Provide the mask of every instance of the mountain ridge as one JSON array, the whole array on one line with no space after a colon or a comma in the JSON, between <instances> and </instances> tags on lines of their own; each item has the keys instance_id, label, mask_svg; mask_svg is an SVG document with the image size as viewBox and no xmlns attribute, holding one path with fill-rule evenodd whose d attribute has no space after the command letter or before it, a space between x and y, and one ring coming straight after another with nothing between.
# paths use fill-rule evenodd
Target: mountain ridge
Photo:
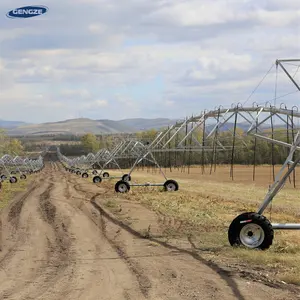
<instances>
[{"instance_id":1,"label":"mountain ridge","mask_svg":"<svg viewBox=\"0 0 300 300\"><path fill-rule=\"evenodd\" d=\"M12 127L13 124L4 128L7 134L12 136L15 135L40 135L53 134L55 135L60 134L79 135L87 133L101 134L116 133L132 133L145 130L163 128L175 123L177 121L166 118L156 118L154 119L138 118L125 119L116 121L107 119L95 120L87 118L77 118L75 119L71 119L55 122L49 122L38 124L28 124L24 122L15 122L17 126ZM8 124L11 121L4 121Z\"/></svg>"}]
</instances>

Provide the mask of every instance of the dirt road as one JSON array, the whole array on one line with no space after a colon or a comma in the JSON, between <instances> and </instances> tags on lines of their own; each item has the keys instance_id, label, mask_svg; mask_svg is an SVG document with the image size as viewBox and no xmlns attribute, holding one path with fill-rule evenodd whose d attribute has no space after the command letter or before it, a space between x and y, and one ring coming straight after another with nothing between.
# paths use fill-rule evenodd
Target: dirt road
<instances>
[{"instance_id":1,"label":"dirt road","mask_svg":"<svg viewBox=\"0 0 300 300\"><path fill-rule=\"evenodd\" d=\"M101 201L103 194L112 192L96 186L64 171L57 162L49 162L41 173L24 194L20 195L2 212L3 228L3 249L0 253L0 299L21 300L31 299L56 300L71 300L146 299L181 299L229 299L250 300L261 299L299 299L294 291L287 289L273 288L263 284L240 278L231 274L212 262L205 260L190 247L181 248L147 238L140 231L152 225L151 232L159 232L158 216L137 203L132 203L127 199L122 199L122 208L130 217L132 221L130 225L106 210Z\"/></svg>"}]
</instances>

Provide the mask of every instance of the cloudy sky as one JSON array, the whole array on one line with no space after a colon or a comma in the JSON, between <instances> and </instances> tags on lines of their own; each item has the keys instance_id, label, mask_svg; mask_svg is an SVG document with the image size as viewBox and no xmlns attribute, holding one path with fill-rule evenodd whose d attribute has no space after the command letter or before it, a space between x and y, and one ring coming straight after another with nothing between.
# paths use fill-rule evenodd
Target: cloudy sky
<instances>
[{"instance_id":1,"label":"cloudy sky","mask_svg":"<svg viewBox=\"0 0 300 300\"><path fill-rule=\"evenodd\" d=\"M239 102L251 105L254 100L259 103L274 102L276 81L277 104L284 102L289 106L299 103L299 93L293 93L296 89L279 68L276 73L275 60L279 58L300 58L300 9L299 0L142 0L45 0L35 3L31 1L0 0L0 119L26 121L31 123L53 121L82 117L97 119L117 119L140 117L150 118L159 117L180 118L222 105L227 106ZM44 4L50 8L46 15L27 19L10 19L5 16L7 12L19 6ZM259 88L247 102L248 97L273 64L272 69ZM297 81L300 77L296 65L286 65Z\"/></svg>"}]
</instances>

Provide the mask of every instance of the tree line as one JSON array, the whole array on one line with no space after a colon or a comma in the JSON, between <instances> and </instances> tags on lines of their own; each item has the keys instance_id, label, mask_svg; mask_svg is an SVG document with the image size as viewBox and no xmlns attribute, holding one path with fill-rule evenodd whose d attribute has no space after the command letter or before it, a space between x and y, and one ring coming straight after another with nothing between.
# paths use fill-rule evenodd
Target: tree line
<instances>
[{"instance_id":1,"label":"tree line","mask_svg":"<svg viewBox=\"0 0 300 300\"><path fill-rule=\"evenodd\" d=\"M202 145L211 150L207 151L198 150L193 152L192 148L195 142L189 137L184 143L186 150L178 152L171 150L180 139L184 137L185 132L181 132L167 147L171 151L159 152L153 154L160 164L165 167L188 165L227 164L235 164L250 165L255 164L259 165L264 164L282 164L287 157L289 149L283 146L270 143L265 140L245 135L241 129L236 129L236 136L234 139L230 131L218 132L218 140L227 150L222 150L216 140L203 138L202 130L195 130L194 138ZM76 156L85 155L89 153L95 153L103 148L112 149L115 144L119 141L118 136L110 135L101 135L99 136L89 133L81 137L80 143L75 145L67 144L61 144L60 148L62 153L67 156ZM142 132L139 132L132 135L145 144L154 140L158 133L155 129ZM290 143L294 137L294 133L290 132L287 134L279 130L277 130L272 133L266 133L267 137L273 135L274 138ZM164 139L168 140L169 136ZM149 165L146 161L144 164Z\"/></svg>"}]
</instances>

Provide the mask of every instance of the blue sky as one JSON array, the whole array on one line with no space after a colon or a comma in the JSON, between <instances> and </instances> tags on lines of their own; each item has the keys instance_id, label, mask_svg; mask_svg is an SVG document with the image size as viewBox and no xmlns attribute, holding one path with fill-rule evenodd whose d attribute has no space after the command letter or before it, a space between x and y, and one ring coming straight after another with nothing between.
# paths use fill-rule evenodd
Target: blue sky
<instances>
[{"instance_id":1,"label":"blue sky","mask_svg":"<svg viewBox=\"0 0 300 300\"><path fill-rule=\"evenodd\" d=\"M41 2L0 0L0 119L25 121L33 123L55 121L79 117L87 117L95 119L119 119L139 117L150 118L159 117L180 118L222 105L227 106L239 102L244 103L276 58L300 58L300 8L298 0L276 0L260 1L238 0L114 0L45 0ZM50 9L46 15L24 20L6 18L6 13L12 9L23 6L37 4L46 5ZM269 75L247 104L252 105L252 101L263 103L274 98L276 68L273 68ZM295 91L295 87L289 82L283 72L278 70L278 96ZM277 101L284 102L289 106L299 103L299 94L295 93ZM294 74L298 67L289 65L289 71ZM296 80L300 79L299 72L295 76Z\"/></svg>"}]
</instances>

